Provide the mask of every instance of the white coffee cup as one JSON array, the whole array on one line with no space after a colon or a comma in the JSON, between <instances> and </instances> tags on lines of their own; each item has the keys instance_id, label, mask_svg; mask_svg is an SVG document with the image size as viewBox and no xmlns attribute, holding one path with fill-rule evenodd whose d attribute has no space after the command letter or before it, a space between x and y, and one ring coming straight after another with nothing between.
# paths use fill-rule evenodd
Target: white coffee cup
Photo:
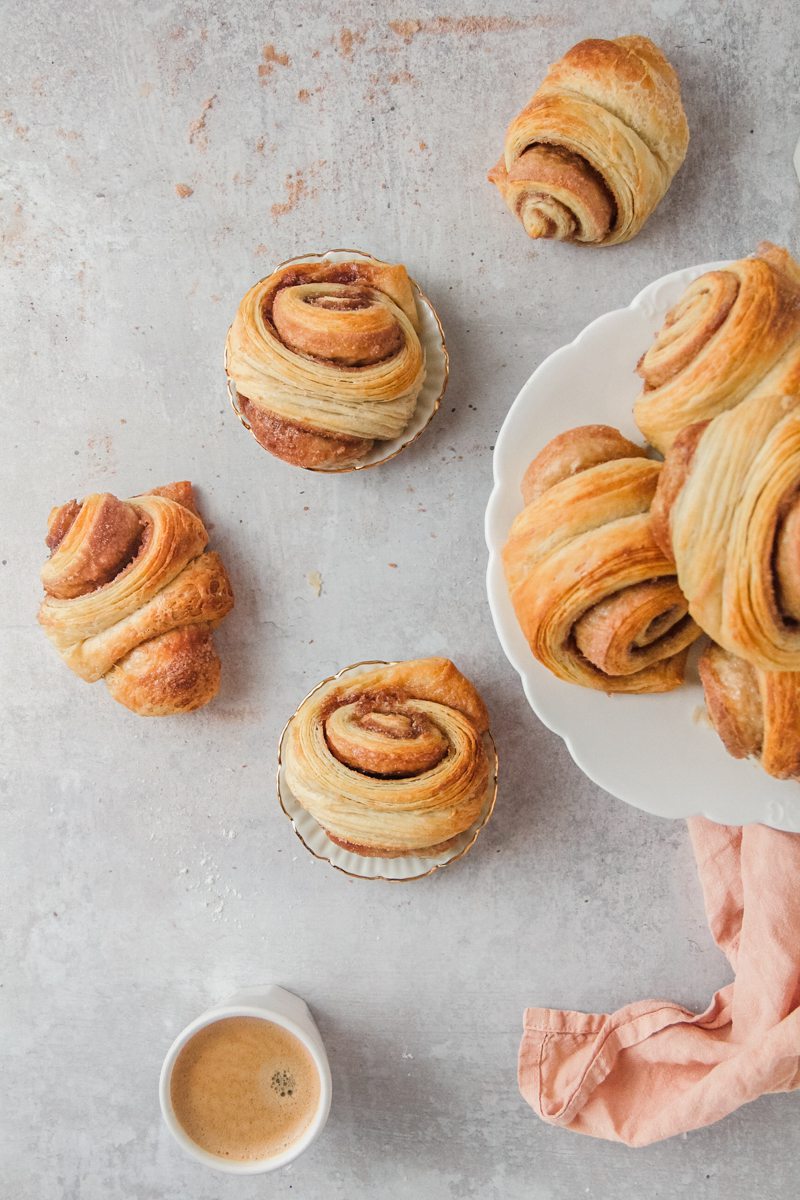
<instances>
[{"instance_id":1,"label":"white coffee cup","mask_svg":"<svg viewBox=\"0 0 800 1200\"><path fill-rule=\"evenodd\" d=\"M330 1068L322 1039L308 1007L300 997L276 985L269 985L240 990L198 1017L179 1034L168 1051L161 1070L159 1089L161 1111L167 1127L177 1142L190 1157L205 1165L230 1174L245 1175L269 1172L286 1166L311 1146L325 1126L331 1105L332 1087ZM251 1161L237 1161L215 1155L198 1146L187 1134L176 1117L171 1100L171 1082L173 1070L180 1051L198 1031L211 1024L232 1017L249 1017L260 1018L282 1027L295 1036L311 1055L319 1076L320 1090L318 1107L308 1127L299 1139L286 1150L268 1159Z\"/></svg>"}]
</instances>

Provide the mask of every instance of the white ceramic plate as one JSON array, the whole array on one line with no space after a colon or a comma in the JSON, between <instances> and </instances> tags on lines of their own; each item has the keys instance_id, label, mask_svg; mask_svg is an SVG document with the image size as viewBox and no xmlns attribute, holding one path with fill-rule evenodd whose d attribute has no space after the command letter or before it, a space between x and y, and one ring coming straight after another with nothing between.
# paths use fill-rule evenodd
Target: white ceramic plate
<instances>
[{"instance_id":1,"label":"white ceramic plate","mask_svg":"<svg viewBox=\"0 0 800 1200\"><path fill-rule=\"evenodd\" d=\"M392 859L358 855L339 846L330 840L322 827L299 803L286 782L283 748L294 714L283 730L280 742L277 781L277 792L280 806L291 821L298 838L310 853L347 875L367 879L379 879L391 882L406 882L422 878L462 858L470 851L493 812L497 794L498 760L493 740L488 732L483 739L490 765L489 782L485 804L477 821L467 830L443 853L433 858L410 856ZM332 679L357 674L381 664L373 661L356 664L342 669L336 675L322 681L310 695Z\"/></svg>"},{"instance_id":2,"label":"white ceramic plate","mask_svg":"<svg viewBox=\"0 0 800 1200\"><path fill-rule=\"evenodd\" d=\"M333 468L315 467L302 468L322 473L337 474L367 469L388 461L412 444L426 428L438 409L447 386L449 371L449 358L443 330L437 314L431 302L413 278L412 282L420 318L420 339L426 355L426 377L411 420L401 438L377 442L370 453L356 464ZM336 249L317 254L301 255L277 265L283 267L296 263L313 261L342 262L358 260L377 261L372 255L356 250ZM227 388L230 402L242 425L250 432L250 426L239 409L237 390L233 381L228 375ZM227 351L225 365L227 375Z\"/></svg>"},{"instance_id":3,"label":"white ceramic plate","mask_svg":"<svg viewBox=\"0 0 800 1200\"><path fill-rule=\"evenodd\" d=\"M708 263L672 273L647 286L627 307L599 317L571 343L546 358L523 387L508 414L497 440L494 457L494 487L487 507L485 529L489 555L487 578L489 604L502 648L521 678L528 701L540 719L563 738L575 762L596 783L616 797L655 815L677 818L700 814L724 824L762 823L800 833L800 787L796 782L772 780L755 762L731 759L705 717L703 694L692 656L686 685L669 694L646 696L607 695L557 680L534 659L517 622L505 585L501 553L510 525L522 506L519 485L528 463L551 438L572 426L606 422L637 442L643 441L633 421L632 404L641 387L634 366L652 342L666 313L696 276L727 263Z\"/></svg>"}]
</instances>

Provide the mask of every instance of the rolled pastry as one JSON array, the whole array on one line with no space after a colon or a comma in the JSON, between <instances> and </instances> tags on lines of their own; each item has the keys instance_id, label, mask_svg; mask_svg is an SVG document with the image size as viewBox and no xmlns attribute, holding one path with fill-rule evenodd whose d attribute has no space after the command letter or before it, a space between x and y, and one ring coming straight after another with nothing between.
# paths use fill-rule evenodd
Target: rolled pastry
<instances>
[{"instance_id":1,"label":"rolled pastry","mask_svg":"<svg viewBox=\"0 0 800 1200\"><path fill-rule=\"evenodd\" d=\"M425 358L414 291L404 266L362 260L349 262L298 262L282 267L250 289L242 300L227 338L226 369L236 388L240 410L262 447L297 466L331 469L359 462L377 442L399 438L411 420L425 377Z\"/></svg>"},{"instance_id":2,"label":"rolled pastry","mask_svg":"<svg viewBox=\"0 0 800 1200\"><path fill-rule=\"evenodd\" d=\"M784 249L764 241L753 256L733 263L729 267L702 275L692 283L676 306L669 312L655 341L636 367L645 384L634 408L635 420L646 439L664 454L669 450L677 435L690 424L716 416L751 395L800 395L800 266Z\"/></svg>"},{"instance_id":3,"label":"rolled pastry","mask_svg":"<svg viewBox=\"0 0 800 1200\"><path fill-rule=\"evenodd\" d=\"M506 131L503 155L488 176L530 236L598 245L618 244L634 238L663 197L686 154L689 136L677 75L662 53L648 38L632 35L611 40L589 39L575 45L550 68L542 84Z\"/></svg>"},{"instance_id":4,"label":"rolled pastry","mask_svg":"<svg viewBox=\"0 0 800 1200\"><path fill-rule=\"evenodd\" d=\"M47 544L52 554L40 572L46 595L37 618L67 666L90 683L103 678L115 699L141 716L161 716L189 712L206 704L218 691L221 667L210 633L233 606L233 593L225 570L217 553L205 551L209 536L196 508L192 485L184 480L123 501L110 494L94 494L53 509L49 517Z\"/></svg>"},{"instance_id":5,"label":"rolled pastry","mask_svg":"<svg viewBox=\"0 0 800 1200\"><path fill-rule=\"evenodd\" d=\"M681 432L667 455L653 506L653 532L664 551L674 560L679 582L694 620L718 645L765 670L800 670L800 397L754 395L710 421L698 423Z\"/></svg>"},{"instance_id":6,"label":"rolled pastry","mask_svg":"<svg viewBox=\"0 0 800 1200\"><path fill-rule=\"evenodd\" d=\"M335 843L363 856L394 857L412 854L431 858L446 849L479 818L486 802L490 767L482 739L488 728L488 715L478 692L448 659L431 658L378 666L361 674L329 682L306 699L290 722L285 748L285 779L295 798L315 819Z\"/></svg>"},{"instance_id":7,"label":"rolled pastry","mask_svg":"<svg viewBox=\"0 0 800 1200\"><path fill-rule=\"evenodd\" d=\"M534 656L560 679L608 692L664 692L682 683L688 648L699 634L676 581L674 566L652 537L649 511L662 465L645 457L645 452L607 425L576 428L553 439L528 467L522 486L525 507L512 524L503 554L507 584L516 615Z\"/></svg>"},{"instance_id":8,"label":"rolled pastry","mask_svg":"<svg viewBox=\"0 0 800 1200\"><path fill-rule=\"evenodd\" d=\"M768 774L780 779L800 779L800 673L793 671L764 671L712 643L704 651L699 660L699 668L709 718L729 753L736 758L756 758Z\"/></svg>"}]
</instances>

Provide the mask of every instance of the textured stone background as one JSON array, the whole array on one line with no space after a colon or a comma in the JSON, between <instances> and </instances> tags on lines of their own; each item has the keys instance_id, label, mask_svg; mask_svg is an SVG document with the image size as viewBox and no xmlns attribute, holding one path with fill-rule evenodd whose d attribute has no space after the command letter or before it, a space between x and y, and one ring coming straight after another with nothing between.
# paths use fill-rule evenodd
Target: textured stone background
<instances>
[{"instance_id":1,"label":"textured stone background","mask_svg":"<svg viewBox=\"0 0 800 1200\"><path fill-rule=\"evenodd\" d=\"M798 187L790 162L798 132L798 9L784 0L556 3L285 4L7 1L2 12L2 292L3 432L2 665L8 702L3 741L0 907L3 939L0 1191L11 1200L273 1197L573 1200L577 1197L763 1198L796 1195L800 1128L797 1097L767 1097L715 1128L636 1153L540 1125L516 1093L515 1054L525 1003L606 1009L652 994L702 1007L729 972L707 933L685 831L614 802L584 779L557 738L537 724L495 639L484 595L482 522L495 435L517 390L541 359L665 270L749 251L763 236L798 247ZM306 855L273 799L274 744L287 715L319 677L354 659L448 652L485 690L503 760L502 790L495 817L469 860L406 888L349 881ZM322 479L271 461L239 427L226 405L221 364L224 335L241 293L284 256L334 245L353 245L406 262L440 308L454 363L446 405L426 436L392 465L364 475ZM35 624L46 515L51 504L101 488L124 495L181 476L197 480L206 517L233 576L238 608L217 635L225 671L219 700L202 714L160 722L140 721L62 668ZM499 151L503 130L553 59L582 35L651 34L678 67L693 135L688 159L662 207L635 243L605 252L528 243L483 177ZM181 1025L237 985L279 980L311 1002L331 1052L335 1101L326 1137L288 1172L247 1182L217 1176L183 1159L160 1124L155 1086L163 1053ZM669 731L655 771L670 770Z\"/></svg>"}]
</instances>

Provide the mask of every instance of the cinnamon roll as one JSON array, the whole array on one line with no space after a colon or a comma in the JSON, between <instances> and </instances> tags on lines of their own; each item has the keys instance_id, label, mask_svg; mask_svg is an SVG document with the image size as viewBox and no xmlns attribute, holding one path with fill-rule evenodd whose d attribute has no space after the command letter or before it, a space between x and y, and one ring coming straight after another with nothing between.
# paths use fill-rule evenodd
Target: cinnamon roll
<instances>
[{"instance_id":1,"label":"cinnamon roll","mask_svg":"<svg viewBox=\"0 0 800 1200\"><path fill-rule=\"evenodd\" d=\"M764 670L800 671L800 397L754 395L712 420L691 425L678 436L667 456L653 505L653 532L661 547L674 560L678 579L694 620L718 645Z\"/></svg>"},{"instance_id":2,"label":"cinnamon roll","mask_svg":"<svg viewBox=\"0 0 800 1200\"><path fill-rule=\"evenodd\" d=\"M704 651L699 661L699 669L709 718L729 753L737 759L751 757L758 760L765 771L776 778L800 780L800 674L796 671L764 671L712 643Z\"/></svg>"},{"instance_id":3,"label":"cinnamon roll","mask_svg":"<svg viewBox=\"0 0 800 1200\"><path fill-rule=\"evenodd\" d=\"M347 262L319 261L289 263L252 287L241 301L226 343L226 370L236 389L240 411L262 447L293 465L319 469L337 469L360 462L378 441L389 441L402 435L412 418L426 375L425 353L420 338L420 321L413 286L404 266L362 259Z\"/></svg>"},{"instance_id":4,"label":"cinnamon roll","mask_svg":"<svg viewBox=\"0 0 800 1200\"><path fill-rule=\"evenodd\" d=\"M662 465L645 457L645 452L608 426L587 426L568 431L552 440L529 466L521 486L525 506L512 525L503 553L507 584L516 615L534 656L560 679L608 692L646 693L668 691L682 683L688 648L699 634L676 581L674 565L657 544L652 533L649 510Z\"/></svg>"},{"instance_id":5,"label":"cinnamon roll","mask_svg":"<svg viewBox=\"0 0 800 1200\"><path fill-rule=\"evenodd\" d=\"M642 357L637 368L645 385L633 408L636 421L645 438L663 454L669 450L678 434L690 424L717 416L751 395L800 395L800 266L786 250L764 241L754 255L698 277L667 315L653 345Z\"/></svg>"},{"instance_id":6,"label":"cinnamon roll","mask_svg":"<svg viewBox=\"0 0 800 1200\"><path fill-rule=\"evenodd\" d=\"M333 842L357 854L388 858L410 855L435 858L478 820L487 802L489 763L483 739L488 730L488 715L478 692L448 659L432 658L383 665L327 683L308 696L290 722L284 744L285 779L296 801L311 814Z\"/></svg>"},{"instance_id":7,"label":"cinnamon roll","mask_svg":"<svg viewBox=\"0 0 800 1200\"><path fill-rule=\"evenodd\" d=\"M196 506L192 485L184 480L123 501L108 493L94 494L51 510L46 541L52 554L40 572L46 595L38 619L66 665L87 682L104 679L113 698L141 716L161 716L193 711L209 702L218 691L221 665L212 641L212 630L233 607L233 594L224 566L216 553L206 551L208 535Z\"/></svg>"},{"instance_id":8,"label":"cinnamon roll","mask_svg":"<svg viewBox=\"0 0 800 1200\"><path fill-rule=\"evenodd\" d=\"M646 37L628 36L611 40L591 39L578 43L553 65L528 104L511 123L506 133L503 155L488 175L529 236L598 245L620 244L635 236L663 197L686 154L689 136L676 73L658 48Z\"/></svg>"}]
</instances>

